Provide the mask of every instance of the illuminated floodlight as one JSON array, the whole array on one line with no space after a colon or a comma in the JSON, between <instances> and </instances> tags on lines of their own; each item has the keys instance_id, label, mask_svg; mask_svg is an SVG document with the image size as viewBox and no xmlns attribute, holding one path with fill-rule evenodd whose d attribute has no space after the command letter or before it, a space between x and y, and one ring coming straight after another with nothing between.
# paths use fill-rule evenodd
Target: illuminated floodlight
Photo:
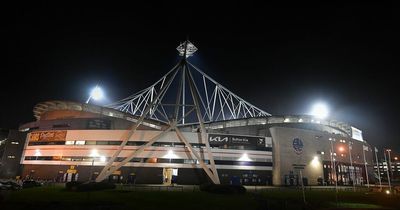
<instances>
[{"instance_id":1,"label":"illuminated floodlight","mask_svg":"<svg viewBox=\"0 0 400 210\"><path fill-rule=\"evenodd\" d=\"M185 48L186 50L186 58L193 55L198 49L198 48L193 45L188 39L187 41L184 41L186 42L180 44L176 49L178 50L180 56L184 56L185 54Z\"/></svg>"},{"instance_id":2,"label":"illuminated floodlight","mask_svg":"<svg viewBox=\"0 0 400 210\"><path fill-rule=\"evenodd\" d=\"M36 149L35 152L35 154L33 155L37 156L41 156L41 153L39 149Z\"/></svg>"},{"instance_id":3,"label":"illuminated floodlight","mask_svg":"<svg viewBox=\"0 0 400 210\"><path fill-rule=\"evenodd\" d=\"M163 158L174 159L174 158L178 158L179 157L175 154L174 153L172 150L169 150L166 155L163 156Z\"/></svg>"},{"instance_id":4,"label":"illuminated floodlight","mask_svg":"<svg viewBox=\"0 0 400 210\"><path fill-rule=\"evenodd\" d=\"M386 190L385 192L386 194L390 194L390 190Z\"/></svg>"},{"instance_id":5,"label":"illuminated floodlight","mask_svg":"<svg viewBox=\"0 0 400 210\"><path fill-rule=\"evenodd\" d=\"M102 162L106 162L106 157L104 156L100 156L100 161Z\"/></svg>"},{"instance_id":6,"label":"illuminated floodlight","mask_svg":"<svg viewBox=\"0 0 400 210\"><path fill-rule=\"evenodd\" d=\"M319 160L318 156L314 156L314 157L311 162L311 165L314 167L318 167L320 163Z\"/></svg>"},{"instance_id":7,"label":"illuminated floodlight","mask_svg":"<svg viewBox=\"0 0 400 210\"><path fill-rule=\"evenodd\" d=\"M99 157L100 156L97 150L95 149L93 149L90 154L90 157Z\"/></svg>"},{"instance_id":8,"label":"illuminated floodlight","mask_svg":"<svg viewBox=\"0 0 400 210\"><path fill-rule=\"evenodd\" d=\"M247 153L245 153L237 160L242 161L250 161L252 160L248 157Z\"/></svg>"},{"instance_id":9,"label":"illuminated floodlight","mask_svg":"<svg viewBox=\"0 0 400 210\"><path fill-rule=\"evenodd\" d=\"M318 103L314 105L313 106L311 111L311 115L312 115L318 118L323 119L327 117L329 113L328 107L323 103Z\"/></svg>"},{"instance_id":10,"label":"illuminated floodlight","mask_svg":"<svg viewBox=\"0 0 400 210\"><path fill-rule=\"evenodd\" d=\"M87 103L91 100L89 99L100 100L104 97L104 95L103 90L102 90L97 84L96 87L91 90L90 95L86 102Z\"/></svg>"}]
</instances>

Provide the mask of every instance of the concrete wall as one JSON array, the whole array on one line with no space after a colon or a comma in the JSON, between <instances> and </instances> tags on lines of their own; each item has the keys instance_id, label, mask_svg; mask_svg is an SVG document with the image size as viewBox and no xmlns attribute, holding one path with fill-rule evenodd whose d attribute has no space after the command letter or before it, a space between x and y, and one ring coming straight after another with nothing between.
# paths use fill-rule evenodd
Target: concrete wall
<instances>
[{"instance_id":1,"label":"concrete wall","mask_svg":"<svg viewBox=\"0 0 400 210\"><path fill-rule=\"evenodd\" d=\"M373 165L373 149L367 143L333 134L325 132L283 127L272 127L270 128L273 144L273 158L274 162L273 171L273 181L274 185L284 185L285 183L284 176L292 173L300 177L300 170L302 170L303 176L308 179L308 184L313 185L318 185L317 180L319 177L323 177L323 161L329 162L331 157L330 152L333 148L335 161L350 164L350 153L351 153L353 164L364 164L363 146L368 147L368 150L365 150L365 157L369 167ZM295 138L301 139L303 146L301 152L295 150L293 144ZM372 169L368 167L370 182L373 178ZM352 150L349 149L349 142L352 142ZM303 166L304 169L299 169L295 167L301 168Z\"/></svg>"},{"instance_id":2,"label":"concrete wall","mask_svg":"<svg viewBox=\"0 0 400 210\"><path fill-rule=\"evenodd\" d=\"M18 175L20 175L21 170L21 166L20 162L25 142L26 138L26 133L20 132L16 130L10 130L4 149L3 155L1 158L0 174L0 178L14 178Z\"/></svg>"}]
</instances>

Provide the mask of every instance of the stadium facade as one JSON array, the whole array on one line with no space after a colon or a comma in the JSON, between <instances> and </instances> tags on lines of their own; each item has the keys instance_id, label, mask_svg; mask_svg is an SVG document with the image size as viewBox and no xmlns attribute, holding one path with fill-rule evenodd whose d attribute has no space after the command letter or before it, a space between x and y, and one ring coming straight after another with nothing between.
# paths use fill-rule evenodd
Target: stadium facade
<instances>
[{"instance_id":1,"label":"stadium facade","mask_svg":"<svg viewBox=\"0 0 400 210\"><path fill-rule=\"evenodd\" d=\"M361 138L360 131L345 123L327 120L319 120L309 116L268 116L215 122L206 124L208 139L221 183L231 183L240 182L247 185L298 185L300 181L300 170L305 183L310 185L327 184L334 184L336 177L339 185L351 185L353 179L357 185L365 184L367 177L365 169L364 157L370 170L369 178L373 181L372 166L373 156L371 147ZM19 128L27 133L26 141L21 161L23 168L22 176L63 181L78 180L85 181L94 179L121 144L121 135L136 121L138 117L112 109L89 104L60 101L47 101L35 106L34 111L37 121L25 124ZM110 181L129 183L138 183L169 184L173 181L178 184L197 184L207 181L207 177L196 159L191 156L184 144L180 142L174 133L170 132L109 177ZM146 120L129 140L117 160L122 161L130 151L135 150L162 130L165 125L154 120ZM198 124L182 126L182 132L207 163L209 159L204 149L205 144L199 140ZM336 165L336 171L330 167ZM352 159L350 163L350 152Z\"/></svg>"},{"instance_id":2,"label":"stadium facade","mask_svg":"<svg viewBox=\"0 0 400 210\"><path fill-rule=\"evenodd\" d=\"M235 94L214 80L187 60L197 49L191 42L187 41L177 47L182 59L172 69L153 85L126 98L104 107L90 104L89 100L85 103L61 101L48 101L37 104L34 108L34 114L36 121L22 125L19 129L27 135L21 156L22 178L31 178L52 179L64 182L73 180L88 181L110 181L127 183L176 184L197 184L209 181L214 183L254 185L298 185L302 183L310 185L338 184L343 185L362 185L374 178L372 165L373 157L371 146L363 140L361 131L345 123L332 120L317 119L310 116L274 116L256 107Z\"/></svg>"}]
</instances>

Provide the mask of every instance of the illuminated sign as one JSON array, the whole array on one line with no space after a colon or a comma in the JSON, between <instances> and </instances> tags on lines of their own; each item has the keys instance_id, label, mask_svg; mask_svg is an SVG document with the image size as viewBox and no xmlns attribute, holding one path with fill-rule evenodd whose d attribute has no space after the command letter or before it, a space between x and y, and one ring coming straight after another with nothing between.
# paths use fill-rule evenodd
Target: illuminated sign
<instances>
[{"instance_id":1,"label":"illuminated sign","mask_svg":"<svg viewBox=\"0 0 400 210\"><path fill-rule=\"evenodd\" d=\"M75 166L70 166L70 167L67 171L67 173L76 174L77 173L77 169L76 171Z\"/></svg>"},{"instance_id":2,"label":"illuminated sign","mask_svg":"<svg viewBox=\"0 0 400 210\"><path fill-rule=\"evenodd\" d=\"M351 127L352 131L352 138L360 141L363 141L362 132L362 131L354 127Z\"/></svg>"},{"instance_id":3,"label":"illuminated sign","mask_svg":"<svg viewBox=\"0 0 400 210\"><path fill-rule=\"evenodd\" d=\"M66 137L67 131L40 131L38 132L34 132L30 133L29 141L65 141Z\"/></svg>"},{"instance_id":4,"label":"illuminated sign","mask_svg":"<svg viewBox=\"0 0 400 210\"><path fill-rule=\"evenodd\" d=\"M248 145L249 146L262 147L266 147L265 137L244 136L229 135L223 134L209 134L208 137L210 144L210 145L215 146L219 145L238 146L244 146Z\"/></svg>"}]
</instances>

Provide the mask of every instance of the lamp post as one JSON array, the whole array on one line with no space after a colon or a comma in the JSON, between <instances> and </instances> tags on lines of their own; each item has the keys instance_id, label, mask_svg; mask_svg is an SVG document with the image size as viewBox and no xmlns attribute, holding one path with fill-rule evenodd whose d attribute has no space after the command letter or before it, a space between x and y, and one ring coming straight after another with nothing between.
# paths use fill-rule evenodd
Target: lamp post
<instances>
[{"instance_id":1,"label":"lamp post","mask_svg":"<svg viewBox=\"0 0 400 210\"><path fill-rule=\"evenodd\" d=\"M355 192L355 176L354 171L355 171L353 166L352 159L352 152L351 154L352 147L352 143L353 142L349 141L349 156L351 168L352 169L350 174L351 176L353 188L353 192Z\"/></svg>"},{"instance_id":2,"label":"lamp post","mask_svg":"<svg viewBox=\"0 0 400 210\"><path fill-rule=\"evenodd\" d=\"M335 176L335 187L336 193L338 192L337 183L337 178L335 158L333 156L334 152L333 147L333 141L332 143L333 139L331 138L330 137L331 149L331 153L330 151L331 157L331 175L332 173L331 177L333 180L333 173Z\"/></svg>"},{"instance_id":3,"label":"lamp post","mask_svg":"<svg viewBox=\"0 0 400 210\"><path fill-rule=\"evenodd\" d=\"M390 156L391 149L387 149L386 151L388 152L388 156L389 160L388 161L388 165L391 176L392 178L393 176L393 171L391 165L391 154Z\"/></svg>"},{"instance_id":4,"label":"lamp post","mask_svg":"<svg viewBox=\"0 0 400 210\"><path fill-rule=\"evenodd\" d=\"M380 186L381 191L382 190L382 186L381 179L380 175L379 162L377 155L378 150L375 146L375 154L377 169L378 173L378 177Z\"/></svg>"},{"instance_id":5,"label":"lamp post","mask_svg":"<svg viewBox=\"0 0 400 210\"><path fill-rule=\"evenodd\" d=\"M384 150L384 156L387 167L387 177L390 191L391 193L391 182L389 172L389 165L386 157L386 153Z\"/></svg>"}]
</instances>

